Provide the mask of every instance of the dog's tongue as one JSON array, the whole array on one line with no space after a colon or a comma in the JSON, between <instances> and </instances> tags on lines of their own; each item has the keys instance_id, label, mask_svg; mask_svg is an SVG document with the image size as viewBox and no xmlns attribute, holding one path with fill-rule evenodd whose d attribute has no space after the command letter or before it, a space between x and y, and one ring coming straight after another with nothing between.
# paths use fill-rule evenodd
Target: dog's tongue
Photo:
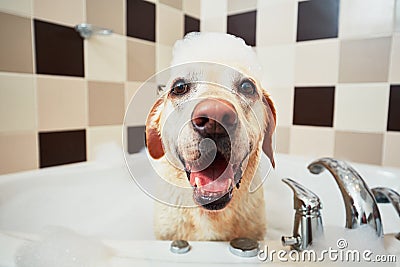
<instances>
[{"instance_id":1,"label":"dog's tongue","mask_svg":"<svg viewBox=\"0 0 400 267\"><path fill-rule=\"evenodd\" d=\"M228 163L224 159L220 159L216 158L212 164L205 169L200 171L196 171L191 172L190 177L190 184L197 187L209 192L224 192L228 191L234 177L232 164Z\"/></svg>"}]
</instances>

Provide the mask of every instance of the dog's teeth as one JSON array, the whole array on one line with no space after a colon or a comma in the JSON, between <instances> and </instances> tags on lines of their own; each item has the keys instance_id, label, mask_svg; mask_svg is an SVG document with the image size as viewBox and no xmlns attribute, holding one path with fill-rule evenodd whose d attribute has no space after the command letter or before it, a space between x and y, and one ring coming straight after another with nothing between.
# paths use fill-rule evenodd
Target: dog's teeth
<instances>
[{"instance_id":1,"label":"dog's teeth","mask_svg":"<svg viewBox=\"0 0 400 267\"><path fill-rule=\"evenodd\" d=\"M195 179L195 184L199 187L201 187L200 180L200 178L196 176Z\"/></svg>"}]
</instances>

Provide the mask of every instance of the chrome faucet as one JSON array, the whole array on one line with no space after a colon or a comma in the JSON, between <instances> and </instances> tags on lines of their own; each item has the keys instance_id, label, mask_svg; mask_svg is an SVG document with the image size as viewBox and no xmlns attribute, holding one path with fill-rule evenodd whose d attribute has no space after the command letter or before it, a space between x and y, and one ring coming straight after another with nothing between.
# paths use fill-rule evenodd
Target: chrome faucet
<instances>
[{"instance_id":1,"label":"chrome faucet","mask_svg":"<svg viewBox=\"0 0 400 267\"><path fill-rule=\"evenodd\" d=\"M362 225L367 225L371 226L379 237L383 236L382 224L379 210L373 194L361 176L349 165L346 162L329 158L321 158L311 163L308 167L309 171L314 174L320 174L325 169L329 170L337 182L343 198L346 211L346 228L353 229L359 228Z\"/></svg>"},{"instance_id":2,"label":"chrome faucet","mask_svg":"<svg viewBox=\"0 0 400 267\"><path fill-rule=\"evenodd\" d=\"M381 187L377 187L372 189L372 193L373 193L378 204L379 203L391 203L395 209L398 215L400 216L400 194L398 193L394 190L389 188ZM399 233L395 235L396 239L400 240L400 233Z\"/></svg>"},{"instance_id":3,"label":"chrome faucet","mask_svg":"<svg viewBox=\"0 0 400 267\"><path fill-rule=\"evenodd\" d=\"M293 236L289 237L283 236L281 240L284 246L291 246L292 249L301 250L305 250L310 244L311 246L313 240L318 237L323 235L323 225L320 211L322 207L319 197L314 193L300 184L293 180L288 178L282 179L282 181L288 185L294 191L294 209L296 210L293 229Z\"/></svg>"}]
</instances>

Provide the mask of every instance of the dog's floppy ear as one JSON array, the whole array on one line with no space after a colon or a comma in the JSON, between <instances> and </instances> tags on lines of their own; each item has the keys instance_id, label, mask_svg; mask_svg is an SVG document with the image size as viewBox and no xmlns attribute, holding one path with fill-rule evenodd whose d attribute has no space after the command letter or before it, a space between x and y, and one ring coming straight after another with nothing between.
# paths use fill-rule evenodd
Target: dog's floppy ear
<instances>
[{"instance_id":1,"label":"dog's floppy ear","mask_svg":"<svg viewBox=\"0 0 400 267\"><path fill-rule=\"evenodd\" d=\"M263 94L263 102L266 107L267 113L267 124L262 147L264 152L268 157L273 167L275 168L275 163L273 154L272 139L276 124L276 111L273 103L268 94L264 91Z\"/></svg>"},{"instance_id":2,"label":"dog's floppy ear","mask_svg":"<svg viewBox=\"0 0 400 267\"><path fill-rule=\"evenodd\" d=\"M159 159L165 154L159 130L159 122L160 118L159 113L160 113L159 108L163 103L163 98L159 98L153 106L148 116L146 121L145 140L145 144L151 157L155 159Z\"/></svg>"}]
</instances>

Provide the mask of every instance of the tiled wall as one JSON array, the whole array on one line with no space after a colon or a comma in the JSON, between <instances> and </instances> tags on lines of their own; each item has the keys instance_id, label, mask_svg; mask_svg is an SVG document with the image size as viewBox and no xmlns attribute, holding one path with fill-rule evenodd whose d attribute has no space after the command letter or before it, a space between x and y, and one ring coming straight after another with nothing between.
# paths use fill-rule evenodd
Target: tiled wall
<instances>
[{"instance_id":1,"label":"tiled wall","mask_svg":"<svg viewBox=\"0 0 400 267\"><path fill-rule=\"evenodd\" d=\"M121 146L122 140L122 123L126 106L141 83L159 70L169 67L173 43L184 36L185 32L200 30L200 0L161 0L157 1L127 0L0 0L0 174L83 161L93 159L99 144L113 141ZM110 36L94 36L88 40L83 40L74 29L75 25L84 22L112 29L114 34ZM136 151L142 145L143 125L134 125L129 131L131 137L130 151Z\"/></svg>"},{"instance_id":2,"label":"tiled wall","mask_svg":"<svg viewBox=\"0 0 400 267\"><path fill-rule=\"evenodd\" d=\"M296 155L333 156L360 162L400 167L400 4L393 0L308 0L118 0L0 0L0 123L0 174L93 159L99 144L111 141L121 144L122 122L126 105L141 83L156 72L168 66L171 56L173 43L187 32L197 30L227 32L243 37L249 45L254 46L264 68L264 82L276 103L278 112L277 151ZM113 29L114 35L83 40L72 28L81 21ZM128 151L137 151L143 143L143 126L139 122L128 129Z\"/></svg>"}]
</instances>

